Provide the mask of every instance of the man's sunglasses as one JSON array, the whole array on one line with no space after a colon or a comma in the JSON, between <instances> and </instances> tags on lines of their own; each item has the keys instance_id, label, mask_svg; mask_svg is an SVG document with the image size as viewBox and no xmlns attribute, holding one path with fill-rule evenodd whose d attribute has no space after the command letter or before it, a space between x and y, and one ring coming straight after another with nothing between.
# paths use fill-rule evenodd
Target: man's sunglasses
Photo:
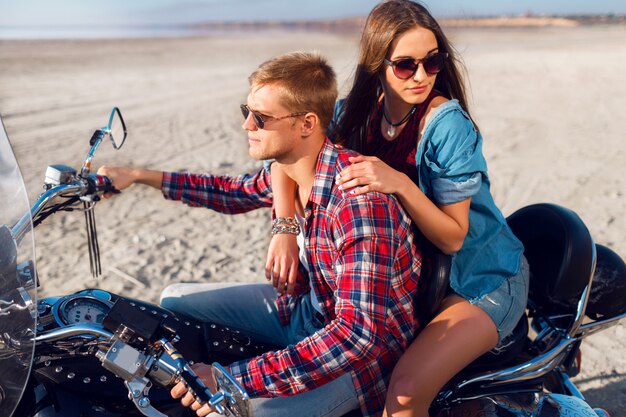
<instances>
[{"instance_id":1,"label":"man's sunglasses","mask_svg":"<svg viewBox=\"0 0 626 417\"><path fill-rule=\"evenodd\" d=\"M395 76L400 79L405 80L414 76L418 69L420 63L422 64L424 69L427 74L432 75L439 73L443 69L448 53L444 52L436 52L438 53L431 54L420 60L415 60L412 58L404 58L392 61L385 59L384 63L392 67Z\"/></svg>"},{"instance_id":2,"label":"man's sunglasses","mask_svg":"<svg viewBox=\"0 0 626 417\"><path fill-rule=\"evenodd\" d=\"M274 120L280 120L288 118L293 117L304 115L309 112L302 112L292 113L288 115L281 117L276 117L265 115L261 113L252 110L245 104L241 104L240 108L245 120L247 120L250 113L252 114L254 121L258 129L263 129L266 122Z\"/></svg>"}]
</instances>

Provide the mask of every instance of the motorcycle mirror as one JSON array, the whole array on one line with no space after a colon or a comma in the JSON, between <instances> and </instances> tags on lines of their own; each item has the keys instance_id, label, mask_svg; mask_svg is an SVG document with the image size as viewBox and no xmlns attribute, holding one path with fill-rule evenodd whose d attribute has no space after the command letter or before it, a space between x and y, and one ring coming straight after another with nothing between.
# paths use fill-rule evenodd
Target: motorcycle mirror
<instances>
[{"instance_id":1,"label":"motorcycle mirror","mask_svg":"<svg viewBox=\"0 0 626 417\"><path fill-rule=\"evenodd\" d=\"M91 148L81 169L80 176L86 179L90 172L91 166L91 162L98 147L105 136L109 136L115 149L120 149L124 143L127 135L126 127L120 111L118 107L114 107L111 112L107 126L97 130L93 134L90 140L90 144Z\"/></svg>"},{"instance_id":2,"label":"motorcycle mirror","mask_svg":"<svg viewBox=\"0 0 626 417\"><path fill-rule=\"evenodd\" d=\"M107 133L110 138L114 148L116 149L120 149L124 143L127 136L127 132L124 120L118 107L114 107L111 113L108 124L106 128Z\"/></svg>"}]
</instances>

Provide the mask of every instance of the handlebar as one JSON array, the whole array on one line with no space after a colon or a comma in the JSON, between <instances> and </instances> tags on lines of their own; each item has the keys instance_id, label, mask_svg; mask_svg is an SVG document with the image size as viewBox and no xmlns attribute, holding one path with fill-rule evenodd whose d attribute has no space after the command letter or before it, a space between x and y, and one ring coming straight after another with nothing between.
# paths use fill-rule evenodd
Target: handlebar
<instances>
[{"instance_id":1,"label":"handlebar","mask_svg":"<svg viewBox=\"0 0 626 417\"><path fill-rule=\"evenodd\" d=\"M34 228L42 220L49 215L60 209L67 209L67 205L79 200L89 203L99 201L101 194L109 192L117 192L110 180L104 176L90 173L91 163L97 149L104 138L109 137L115 149L120 149L126 140L127 132L124 120L118 107L114 107L110 114L107 126L95 131L90 140L90 150L78 176L75 169L64 165L48 165L44 187L46 191L42 194L31 208L30 213L25 213L12 228L13 237L18 244L30 228L32 220ZM71 201L54 210L48 210L41 218L37 219L50 204L52 200L59 196L68 197Z\"/></svg>"},{"instance_id":2,"label":"handlebar","mask_svg":"<svg viewBox=\"0 0 626 417\"><path fill-rule=\"evenodd\" d=\"M113 185L110 179L106 176L95 174L90 174L85 178L73 175L66 179L64 183L56 184L50 182L46 182L47 189L38 198L32 206L30 212L25 214L12 228L12 233L17 242L21 241L24 234L29 230L32 218L34 222L52 203L57 197L74 198L80 200L91 202L95 202L99 201L102 194L109 192L119 192ZM54 212L54 210L46 215L46 217Z\"/></svg>"},{"instance_id":3,"label":"handlebar","mask_svg":"<svg viewBox=\"0 0 626 417\"><path fill-rule=\"evenodd\" d=\"M165 339L160 339L156 344L164 350L170 358L176 361L177 369L177 378L185 384L193 394L197 401L202 404L209 403L220 415L225 413L224 405L220 404L224 398L223 392L217 392L214 396L208 388L200 379L190 367L183 357L170 342Z\"/></svg>"},{"instance_id":4,"label":"handlebar","mask_svg":"<svg viewBox=\"0 0 626 417\"><path fill-rule=\"evenodd\" d=\"M36 217L40 213L48 206L53 199L61 195L69 194L80 193L83 187L82 184L63 184L49 189L40 195L36 202L32 206L30 212L25 214L16 224L12 229L12 233L17 242L21 241L25 233L30 229L31 219Z\"/></svg>"},{"instance_id":5,"label":"handlebar","mask_svg":"<svg viewBox=\"0 0 626 417\"><path fill-rule=\"evenodd\" d=\"M81 323L59 328L43 334L37 335L35 338L35 342L50 342L65 339L71 337L85 335L90 335L110 339L114 336L112 333L102 328L102 326L90 323Z\"/></svg>"}]
</instances>

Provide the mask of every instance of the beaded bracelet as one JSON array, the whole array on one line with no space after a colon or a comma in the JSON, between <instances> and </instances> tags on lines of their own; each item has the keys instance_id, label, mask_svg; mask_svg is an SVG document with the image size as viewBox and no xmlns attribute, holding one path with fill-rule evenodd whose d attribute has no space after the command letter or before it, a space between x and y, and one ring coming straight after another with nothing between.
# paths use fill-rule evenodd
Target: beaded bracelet
<instances>
[{"instance_id":1,"label":"beaded bracelet","mask_svg":"<svg viewBox=\"0 0 626 417\"><path fill-rule=\"evenodd\" d=\"M271 232L272 236L276 234L287 234L298 235L300 232L300 225L296 218L288 217L276 217L272 222L272 228Z\"/></svg>"}]
</instances>

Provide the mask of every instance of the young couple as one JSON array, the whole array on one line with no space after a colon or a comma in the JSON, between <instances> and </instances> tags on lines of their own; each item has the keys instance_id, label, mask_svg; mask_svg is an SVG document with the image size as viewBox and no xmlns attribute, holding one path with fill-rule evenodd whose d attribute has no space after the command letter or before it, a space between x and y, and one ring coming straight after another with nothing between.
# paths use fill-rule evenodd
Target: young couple
<instances>
[{"instance_id":1,"label":"young couple","mask_svg":"<svg viewBox=\"0 0 626 417\"><path fill-rule=\"evenodd\" d=\"M178 284L165 289L161 302L165 307L200 319L239 328L266 342L285 347L251 359L230 364L229 370L251 396L255 416L340 416L356 408L365 416L428 416L429 405L443 385L470 362L491 349L514 328L525 307L528 288L528 269L521 244L513 235L491 197L481 135L469 115L463 84L452 48L436 21L421 4L406 0L390 0L376 6L369 15L363 32L354 84L346 99L336 103L336 75L321 56L301 52L284 55L263 63L249 78L250 90L246 104L241 105L252 158L275 162L253 175L235 177L166 173L135 168L102 167L99 172L112 178L118 190L140 182L162 190L165 197L227 213L238 213L264 207L274 207L272 235L266 270L273 286L260 284ZM449 292L435 317L428 323L416 322L415 296L421 265L418 232L453 258ZM181 383L171 393L202 416L212 411L207 404L198 404ZM207 365L197 364L195 370L210 386L214 383Z\"/></svg>"}]
</instances>

